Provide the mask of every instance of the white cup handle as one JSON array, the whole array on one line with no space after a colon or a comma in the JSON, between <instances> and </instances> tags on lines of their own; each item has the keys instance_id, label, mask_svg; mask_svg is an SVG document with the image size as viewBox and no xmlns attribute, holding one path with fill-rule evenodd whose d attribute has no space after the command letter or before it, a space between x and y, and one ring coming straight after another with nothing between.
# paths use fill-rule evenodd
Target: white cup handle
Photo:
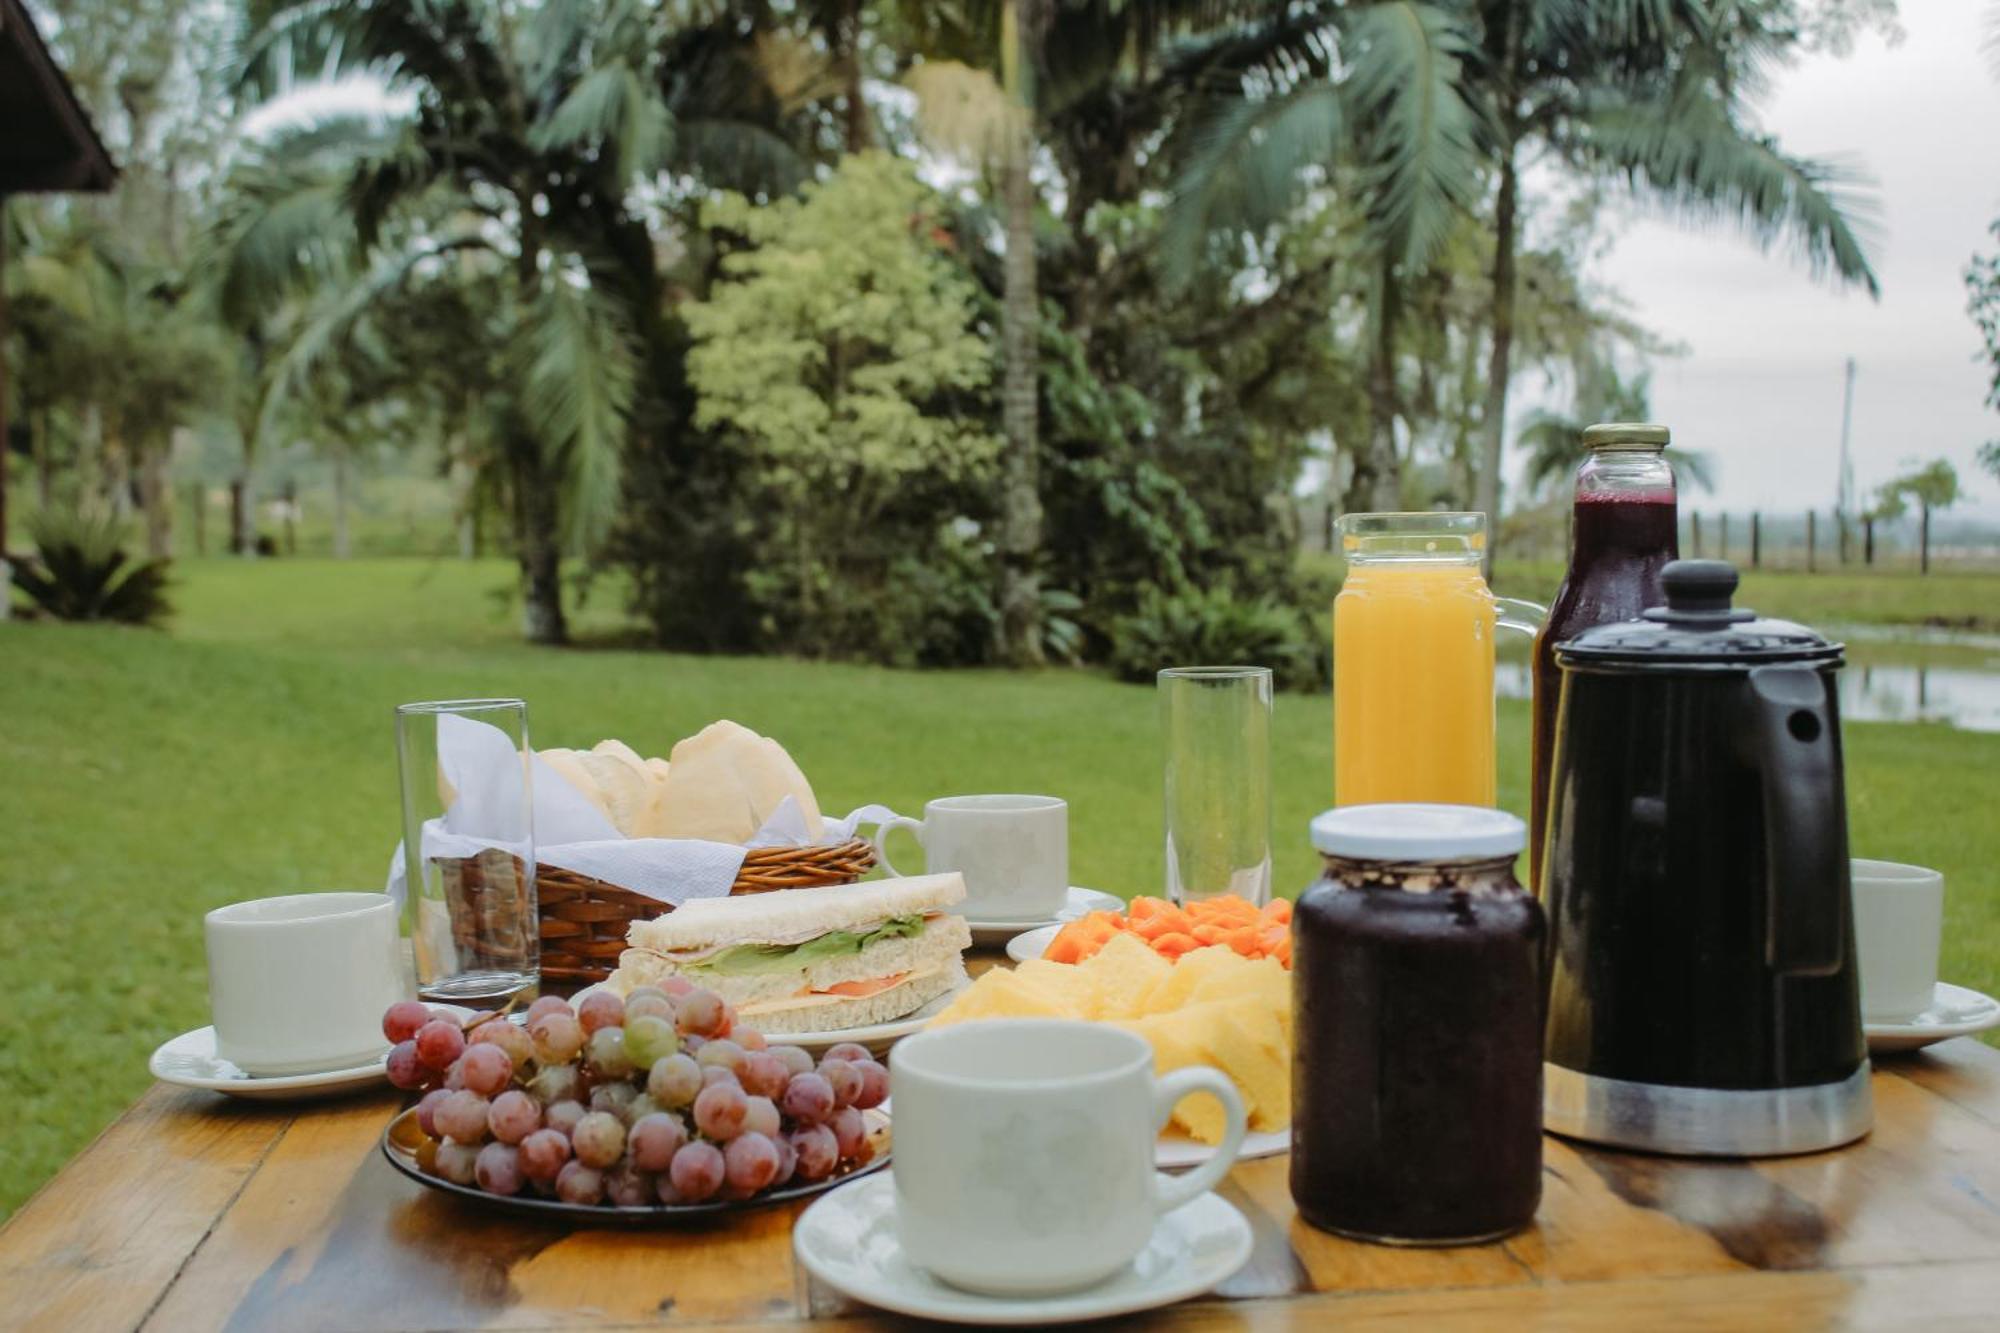
<instances>
[{"instance_id":1,"label":"white cup handle","mask_svg":"<svg viewBox=\"0 0 2000 1333\"><path fill-rule=\"evenodd\" d=\"M1206 1066L1193 1066L1176 1070L1155 1080L1156 1135L1163 1130L1175 1105L1186 1096L1199 1092L1211 1092L1223 1102L1227 1125L1222 1143L1207 1162L1177 1178L1156 1173L1155 1206L1160 1214L1174 1210L1207 1192L1235 1165L1247 1130L1247 1114L1241 1098L1232 1081L1219 1070Z\"/></svg>"},{"instance_id":2,"label":"white cup handle","mask_svg":"<svg viewBox=\"0 0 2000 1333\"><path fill-rule=\"evenodd\" d=\"M894 877L903 877L903 873L894 867L887 854L886 841L891 831L899 826L909 828L918 839L921 845L925 827L923 821L899 815L894 815L878 824L873 840L873 846L878 860L887 875Z\"/></svg>"}]
</instances>

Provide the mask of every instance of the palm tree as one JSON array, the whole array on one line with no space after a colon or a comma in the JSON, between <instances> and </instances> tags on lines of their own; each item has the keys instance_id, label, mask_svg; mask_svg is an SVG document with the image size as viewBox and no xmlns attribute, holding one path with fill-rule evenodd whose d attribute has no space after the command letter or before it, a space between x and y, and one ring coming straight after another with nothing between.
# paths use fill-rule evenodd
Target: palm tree
<instances>
[{"instance_id":1,"label":"palm tree","mask_svg":"<svg viewBox=\"0 0 2000 1333\"><path fill-rule=\"evenodd\" d=\"M1187 140L1177 208L1184 237L1221 222L1260 224L1297 200L1302 180L1324 180L1361 193L1383 257L1370 374L1374 419L1362 475L1393 467L1391 346L1398 282L1425 264L1454 212L1491 194L1494 238L1486 395L1475 507L1495 509L1507 397L1512 372L1522 164L1531 151L1592 178L1622 180L1637 195L1693 220L1733 220L1766 243L1789 236L1817 271L1876 290L1856 216L1866 215L1850 174L1830 165L1793 158L1745 124L1745 98L1755 66L1781 48L1783 16L1738 8L1726 24L1692 0L1610 4L1579 0L1341 3L1293 5L1219 46L1203 129ZM1247 207L1218 206L1233 185Z\"/></svg>"},{"instance_id":2,"label":"palm tree","mask_svg":"<svg viewBox=\"0 0 2000 1333\"><path fill-rule=\"evenodd\" d=\"M1592 423L1610 421L1644 421L1650 419L1649 374L1642 372L1626 380L1608 357L1590 357L1577 366L1575 387L1569 411L1541 408L1532 413L1515 439L1518 446L1527 451L1525 481L1531 493L1545 494L1566 483L1585 454L1581 432ZM1714 485L1714 462L1706 452L1670 447L1667 452L1678 482L1692 490L1711 491Z\"/></svg>"},{"instance_id":3,"label":"palm tree","mask_svg":"<svg viewBox=\"0 0 2000 1333\"><path fill-rule=\"evenodd\" d=\"M1125 76L1150 73L1173 42L1197 32L1235 23L1267 7L1250 0L974 0L960 5L906 4L891 6L908 42L927 56L908 76L919 99L919 129L932 143L985 164L998 177L1003 241L1001 310L1003 454L1000 505L1000 657L1019 665L1044 661L1039 563L1044 519L1039 480L1039 363L1042 349L1035 227L1040 201L1034 179L1035 153L1069 111L1102 115L1107 101L1150 118L1163 115L1171 79L1134 96ZM1079 225L1096 193L1086 180L1069 181L1068 216ZM1075 174L1086 177L1103 168L1094 161Z\"/></svg>"},{"instance_id":4,"label":"palm tree","mask_svg":"<svg viewBox=\"0 0 2000 1333\"><path fill-rule=\"evenodd\" d=\"M606 529L617 501L621 454L643 395L676 376L678 341L639 196L666 172L731 173L764 189L799 176L800 160L782 136L715 92L701 62L740 54L742 36L721 16L714 28L682 27L642 0L588 0L526 8L477 0L363 0L343 6L295 0L268 7L240 55L246 87L277 87L276 71L339 60L375 70L416 105L405 121L323 123L303 163L272 153L263 178L248 180L220 240L222 300L265 306L303 282L337 278L343 295L300 329L272 369L261 421L351 335L355 322L386 296L450 273L449 256L472 257L501 284L487 327L506 364L500 445L529 641L558 644L568 638L559 585L562 553L582 550ZM344 232L354 240L350 262L325 240Z\"/></svg>"}]
</instances>

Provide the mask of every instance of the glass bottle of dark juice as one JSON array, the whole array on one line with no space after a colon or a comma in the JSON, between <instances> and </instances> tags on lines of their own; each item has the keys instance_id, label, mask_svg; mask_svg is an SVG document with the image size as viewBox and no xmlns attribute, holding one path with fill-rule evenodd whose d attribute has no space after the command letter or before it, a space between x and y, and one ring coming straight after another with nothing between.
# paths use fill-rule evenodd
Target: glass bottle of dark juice
<instances>
[{"instance_id":1,"label":"glass bottle of dark juice","mask_svg":"<svg viewBox=\"0 0 2000 1333\"><path fill-rule=\"evenodd\" d=\"M1584 429L1583 442L1588 452L1576 471L1570 564L1534 646L1532 700L1533 711L1529 886L1541 892L1540 872L1561 676L1554 659L1554 646L1593 626L1637 618L1646 607L1665 604L1661 570L1679 555L1677 501L1673 471L1663 454L1671 436L1666 426L1642 423L1600 423Z\"/></svg>"},{"instance_id":2,"label":"glass bottle of dark juice","mask_svg":"<svg viewBox=\"0 0 2000 1333\"><path fill-rule=\"evenodd\" d=\"M1324 860L1323 877L1298 898L1293 915L1294 1097L1290 1188L1300 1216L1316 1227L1365 1240L1406 1245L1461 1244L1500 1238L1531 1222L1541 1195L1544 929L1540 906L1515 880L1513 868L1526 836L1520 818L1489 808L1424 803L1337 807L1312 820L1312 841Z\"/></svg>"}]
</instances>

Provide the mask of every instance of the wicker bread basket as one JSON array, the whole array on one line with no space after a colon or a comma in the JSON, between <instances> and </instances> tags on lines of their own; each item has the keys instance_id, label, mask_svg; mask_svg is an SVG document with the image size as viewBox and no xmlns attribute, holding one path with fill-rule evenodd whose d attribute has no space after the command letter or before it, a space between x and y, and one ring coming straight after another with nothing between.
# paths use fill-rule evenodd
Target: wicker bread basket
<instances>
[{"instance_id":1,"label":"wicker bread basket","mask_svg":"<svg viewBox=\"0 0 2000 1333\"><path fill-rule=\"evenodd\" d=\"M580 985L604 981L617 966L631 921L656 917L672 910L669 904L575 872L544 865L537 867L541 975L544 981ZM463 958L477 960L477 941L505 939L520 929L519 896L510 889L518 872L519 860L494 849L471 858L439 860L445 880L454 938ZM849 883L859 880L875 863L872 844L857 839L830 846L759 848L748 851L730 891L734 895Z\"/></svg>"}]
</instances>

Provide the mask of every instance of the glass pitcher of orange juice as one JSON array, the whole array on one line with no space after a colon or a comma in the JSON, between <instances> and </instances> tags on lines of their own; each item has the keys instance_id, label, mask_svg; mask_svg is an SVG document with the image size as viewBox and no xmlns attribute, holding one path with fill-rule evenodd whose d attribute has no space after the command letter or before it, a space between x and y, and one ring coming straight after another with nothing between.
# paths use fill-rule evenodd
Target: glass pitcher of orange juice
<instances>
[{"instance_id":1,"label":"glass pitcher of orange juice","mask_svg":"<svg viewBox=\"0 0 2000 1333\"><path fill-rule=\"evenodd\" d=\"M1481 572L1488 516L1478 512L1350 513L1338 521L1348 572L1334 604L1334 803L1340 805L1386 802L1432 802L1492 806L1496 800L1494 638L1501 626L1534 634L1543 608L1493 595Z\"/></svg>"}]
</instances>

